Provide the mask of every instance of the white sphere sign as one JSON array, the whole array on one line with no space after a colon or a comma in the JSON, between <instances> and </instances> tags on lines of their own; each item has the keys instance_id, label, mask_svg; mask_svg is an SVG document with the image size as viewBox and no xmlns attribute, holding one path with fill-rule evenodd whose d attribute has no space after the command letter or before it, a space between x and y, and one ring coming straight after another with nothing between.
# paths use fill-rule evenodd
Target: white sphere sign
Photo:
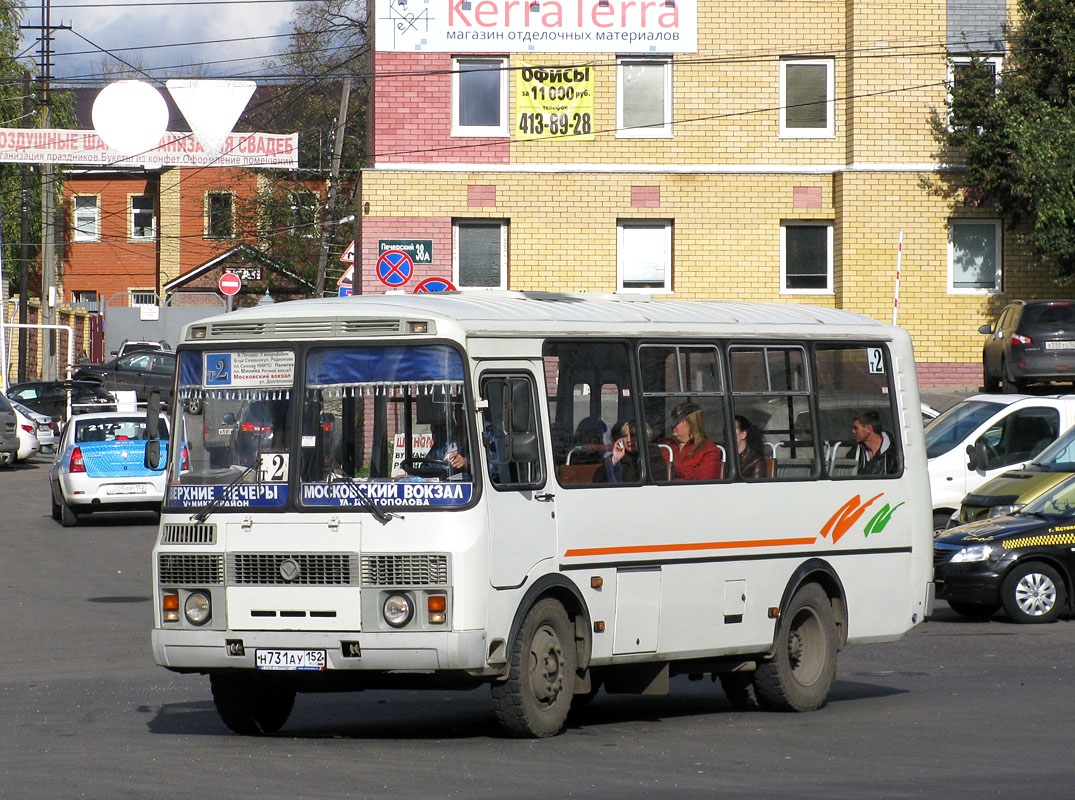
<instances>
[{"instance_id":1,"label":"white sphere sign","mask_svg":"<svg viewBox=\"0 0 1075 800\"><path fill-rule=\"evenodd\" d=\"M158 90L144 81L123 80L106 86L95 99L92 110L92 120L96 131L109 147L126 155L133 155L153 150L167 130L169 114L166 102Z\"/></svg>"}]
</instances>

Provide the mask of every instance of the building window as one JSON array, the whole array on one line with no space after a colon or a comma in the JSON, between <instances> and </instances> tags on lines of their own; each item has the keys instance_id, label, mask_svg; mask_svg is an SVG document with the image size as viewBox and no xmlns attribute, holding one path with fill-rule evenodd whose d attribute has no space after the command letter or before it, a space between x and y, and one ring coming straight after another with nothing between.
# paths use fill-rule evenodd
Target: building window
<instances>
[{"instance_id":1,"label":"building window","mask_svg":"<svg viewBox=\"0 0 1075 800\"><path fill-rule=\"evenodd\" d=\"M616 135L620 138L656 138L672 136L672 62L667 59L631 59L623 58L617 62L617 104Z\"/></svg>"},{"instance_id":2,"label":"building window","mask_svg":"<svg viewBox=\"0 0 1075 800\"><path fill-rule=\"evenodd\" d=\"M971 220L950 220L948 243L948 289L950 293L995 293L1001 290L1001 249L1002 241L1000 220L975 219Z\"/></svg>"},{"instance_id":3,"label":"building window","mask_svg":"<svg viewBox=\"0 0 1075 800\"><path fill-rule=\"evenodd\" d=\"M832 60L784 60L780 62L779 87L780 119L779 136L789 138L818 138L834 136L834 65Z\"/></svg>"},{"instance_id":4,"label":"building window","mask_svg":"<svg viewBox=\"0 0 1075 800\"><path fill-rule=\"evenodd\" d=\"M131 195L130 204L131 231L130 236L132 240L150 240L155 239L156 232L155 228L156 222L154 210L154 200L152 196L146 195Z\"/></svg>"},{"instance_id":5,"label":"building window","mask_svg":"<svg viewBox=\"0 0 1075 800\"><path fill-rule=\"evenodd\" d=\"M88 195L73 197L74 219L74 225L73 242L94 242L99 241L99 203L97 195Z\"/></svg>"},{"instance_id":6,"label":"building window","mask_svg":"<svg viewBox=\"0 0 1075 800\"><path fill-rule=\"evenodd\" d=\"M155 291L148 289L129 289L130 303L131 307L144 306L153 306L157 305L157 296Z\"/></svg>"},{"instance_id":7,"label":"building window","mask_svg":"<svg viewBox=\"0 0 1075 800\"><path fill-rule=\"evenodd\" d=\"M502 220L458 220L453 222L453 281L458 288L496 288L503 289L507 287L506 271L507 257L507 222Z\"/></svg>"},{"instance_id":8,"label":"building window","mask_svg":"<svg viewBox=\"0 0 1075 800\"><path fill-rule=\"evenodd\" d=\"M206 194L206 238L232 238L234 234L233 196L228 192L211 192Z\"/></svg>"},{"instance_id":9,"label":"building window","mask_svg":"<svg viewBox=\"0 0 1075 800\"><path fill-rule=\"evenodd\" d=\"M74 305L84 308L88 312L93 313L99 311L98 293L96 291L82 290L72 290L72 301Z\"/></svg>"},{"instance_id":10,"label":"building window","mask_svg":"<svg viewBox=\"0 0 1075 800\"><path fill-rule=\"evenodd\" d=\"M791 222L781 225L781 251L780 255L781 281L781 294L831 294L833 290L833 225L828 222Z\"/></svg>"},{"instance_id":11,"label":"building window","mask_svg":"<svg viewBox=\"0 0 1075 800\"><path fill-rule=\"evenodd\" d=\"M506 71L507 59L471 58L453 58L452 103L452 136L507 136L508 100Z\"/></svg>"},{"instance_id":12,"label":"building window","mask_svg":"<svg viewBox=\"0 0 1075 800\"><path fill-rule=\"evenodd\" d=\"M953 91L956 86L969 88L975 78L974 59L969 57L952 57L949 63L948 85L949 89L947 108L952 109ZM1003 59L999 57L988 57L979 59L980 66L984 71L983 77L989 82L991 91L994 95L1000 79L1001 69ZM951 129L953 123L950 119L949 128Z\"/></svg>"},{"instance_id":13,"label":"building window","mask_svg":"<svg viewBox=\"0 0 1075 800\"><path fill-rule=\"evenodd\" d=\"M633 220L618 222L617 241L617 290L629 292L671 292L672 260L672 222L668 220Z\"/></svg>"}]
</instances>

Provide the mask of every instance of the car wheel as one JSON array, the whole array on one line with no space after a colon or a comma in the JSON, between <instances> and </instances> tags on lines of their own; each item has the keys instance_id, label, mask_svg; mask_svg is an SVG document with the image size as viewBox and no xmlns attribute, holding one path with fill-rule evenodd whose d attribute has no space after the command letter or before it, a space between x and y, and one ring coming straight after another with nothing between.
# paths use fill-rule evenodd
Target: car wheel
<instances>
[{"instance_id":1,"label":"car wheel","mask_svg":"<svg viewBox=\"0 0 1075 800\"><path fill-rule=\"evenodd\" d=\"M61 500L61 522L64 527L73 527L78 525L78 515L73 509L65 500Z\"/></svg>"},{"instance_id":2,"label":"car wheel","mask_svg":"<svg viewBox=\"0 0 1075 800\"><path fill-rule=\"evenodd\" d=\"M55 498L55 494L50 486L51 515L53 520L61 521L62 517L62 512L60 504Z\"/></svg>"},{"instance_id":3,"label":"car wheel","mask_svg":"<svg viewBox=\"0 0 1075 800\"><path fill-rule=\"evenodd\" d=\"M1000 379L992 376L989 372L987 364L983 359L983 388L986 393L995 393L999 391L1000 387Z\"/></svg>"},{"instance_id":4,"label":"car wheel","mask_svg":"<svg viewBox=\"0 0 1075 800\"><path fill-rule=\"evenodd\" d=\"M1017 379L1013 376L1006 360L1002 364L1002 369L1004 377L1002 391L1007 394L1022 393L1025 387L1025 382Z\"/></svg>"},{"instance_id":5,"label":"car wheel","mask_svg":"<svg viewBox=\"0 0 1075 800\"><path fill-rule=\"evenodd\" d=\"M985 620L990 618L999 608L1000 604L984 604L956 601L947 601L950 608L958 614L969 619L980 620Z\"/></svg>"},{"instance_id":6,"label":"car wheel","mask_svg":"<svg viewBox=\"0 0 1075 800\"><path fill-rule=\"evenodd\" d=\"M933 513L933 532L935 538L946 530L951 522L951 512L938 511Z\"/></svg>"},{"instance_id":7,"label":"car wheel","mask_svg":"<svg viewBox=\"0 0 1075 800\"><path fill-rule=\"evenodd\" d=\"M1001 597L1005 610L1014 621L1021 623L1040 623L1051 622L1057 618L1066 601L1065 585L1057 571L1048 565L1040 562L1031 562L1015 566L1002 583Z\"/></svg>"}]
</instances>

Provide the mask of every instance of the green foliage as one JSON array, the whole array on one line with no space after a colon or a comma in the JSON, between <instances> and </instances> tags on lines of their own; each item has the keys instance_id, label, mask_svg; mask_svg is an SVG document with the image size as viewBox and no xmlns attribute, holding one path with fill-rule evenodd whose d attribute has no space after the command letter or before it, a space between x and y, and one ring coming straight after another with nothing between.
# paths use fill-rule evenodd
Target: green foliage
<instances>
[{"instance_id":1,"label":"green foliage","mask_svg":"<svg viewBox=\"0 0 1075 800\"><path fill-rule=\"evenodd\" d=\"M978 58L958 74L948 105L948 125L937 119L933 128L943 147L942 157L949 163L966 165L965 181L1011 225L1041 262L1056 269L1060 278L1075 278L1075 0L1020 0L1021 22L1010 36L1010 46L999 83L995 83L990 63Z\"/></svg>"}]
</instances>

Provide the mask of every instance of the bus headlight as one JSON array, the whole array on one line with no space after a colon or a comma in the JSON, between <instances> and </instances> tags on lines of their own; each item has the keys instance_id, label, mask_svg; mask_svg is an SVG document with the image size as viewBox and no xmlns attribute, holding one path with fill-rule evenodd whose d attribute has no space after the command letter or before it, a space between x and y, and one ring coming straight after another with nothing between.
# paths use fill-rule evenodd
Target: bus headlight
<instances>
[{"instance_id":1,"label":"bus headlight","mask_svg":"<svg viewBox=\"0 0 1075 800\"><path fill-rule=\"evenodd\" d=\"M382 613L385 620L391 627L401 628L409 623L413 615L413 604L408 596L401 594L392 594L387 597L383 605Z\"/></svg>"},{"instance_id":2,"label":"bus headlight","mask_svg":"<svg viewBox=\"0 0 1075 800\"><path fill-rule=\"evenodd\" d=\"M199 626L204 624L211 618L211 604L208 595L200 591L190 593L187 597L184 603L184 613L187 619L191 624Z\"/></svg>"}]
</instances>

